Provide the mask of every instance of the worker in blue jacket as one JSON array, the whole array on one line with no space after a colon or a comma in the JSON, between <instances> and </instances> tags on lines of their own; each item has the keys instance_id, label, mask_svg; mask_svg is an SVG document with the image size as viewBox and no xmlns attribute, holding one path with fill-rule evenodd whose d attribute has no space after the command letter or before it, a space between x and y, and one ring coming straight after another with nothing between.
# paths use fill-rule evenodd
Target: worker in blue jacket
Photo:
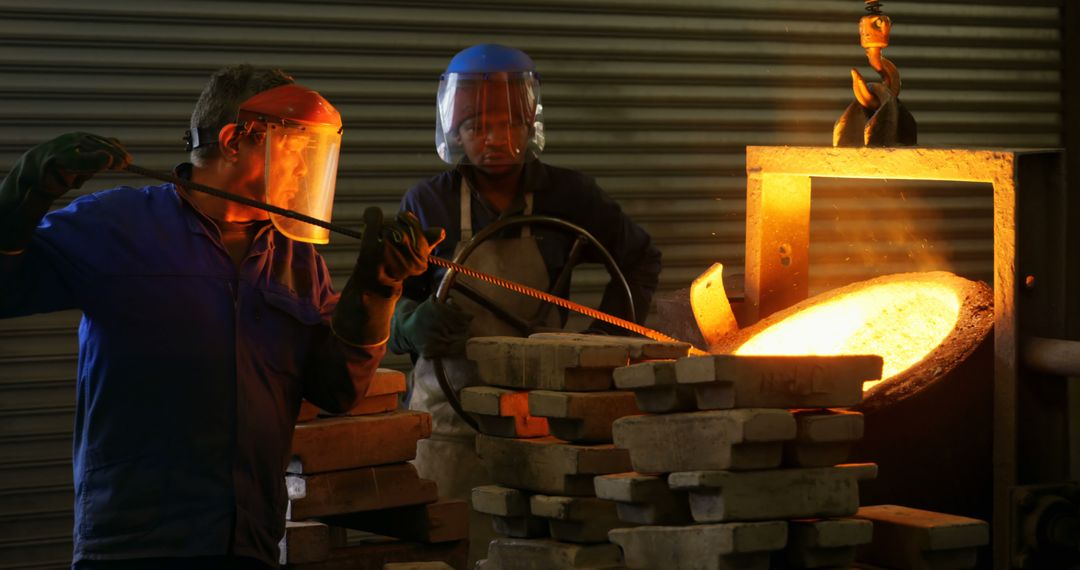
<instances>
[{"instance_id":1,"label":"worker in blue jacket","mask_svg":"<svg viewBox=\"0 0 1080 570\"><path fill-rule=\"evenodd\" d=\"M453 57L441 79L437 95L436 146L439 156L453 168L410 188L401 201L400 210L415 214L423 225L446 227L447 238L435 247L435 254L450 258L479 231L499 220L520 214L557 217L586 229L608 250L629 283L638 322L644 321L661 271L661 255L649 236L588 175L544 163L538 159L545 143L539 76L534 63L525 52L501 45L485 44L467 48ZM471 379L462 357L469 336L520 335L519 331L468 298L454 293L450 303L438 303L432 296L446 270L431 265L425 274L406 280L404 294L395 311L390 349L413 356L415 366L411 376L410 408L432 412L433 436L419 444L415 463L423 476L437 481L442 496L468 497L472 487L490 482L473 450L473 431L452 411L434 376L431 358L442 357L454 390L461 390ZM568 262L575 235L550 226L534 225L482 243L469 255L465 265L547 291ZM538 311L538 301L468 279L468 283L514 315L526 321ZM609 282L598 310L626 318L631 316L623 287ZM596 322L589 328L616 334L624 332ZM550 327L562 326L558 312L551 313ZM554 293L567 296L568 285ZM599 260L593 251L586 261Z\"/></svg>"},{"instance_id":2,"label":"worker in blue jacket","mask_svg":"<svg viewBox=\"0 0 1080 570\"><path fill-rule=\"evenodd\" d=\"M385 222L377 207L364 212L366 227L355 269L341 294L333 292L326 265L313 246L328 239L323 229L171 184L117 188L78 197L62 209L46 214L52 202L102 170L123 168L131 158L117 140L73 132L33 148L16 163L0 186L0 317L81 308L73 451L75 498L74 569L276 569L287 504L284 477L295 420L302 397L330 411L346 411L366 389L385 350L391 315L405 277L423 273L431 243L437 243L442 230L422 231L416 219L405 215ZM310 214L329 217L342 130L339 113L319 94L296 84L283 72L240 65L214 73L196 105L188 134L192 162L175 170L183 178Z\"/></svg>"}]
</instances>

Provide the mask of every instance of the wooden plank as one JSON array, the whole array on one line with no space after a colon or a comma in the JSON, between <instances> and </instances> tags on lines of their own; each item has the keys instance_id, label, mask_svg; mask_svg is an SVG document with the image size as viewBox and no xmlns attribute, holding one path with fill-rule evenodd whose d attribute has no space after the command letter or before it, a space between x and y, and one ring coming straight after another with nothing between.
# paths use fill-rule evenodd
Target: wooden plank
<instances>
[{"instance_id":1,"label":"wooden plank","mask_svg":"<svg viewBox=\"0 0 1080 570\"><path fill-rule=\"evenodd\" d=\"M435 482L419 478L415 468L409 463L389 465L306 475L287 475L286 482L290 504L289 520L301 520L318 517L384 509L408 505L430 503L439 499Z\"/></svg>"},{"instance_id":2,"label":"wooden plank","mask_svg":"<svg viewBox=\"0 0 1080 570\"><path fill-rule=\"evenodd\" d=\"M433 503L401 507L336 516L323 519L329 525L370 532L400 539L428 543L447 542L467 539L469 528L469 505L463 500L444 499Z\"/></svg>"},{"instance_id":3,"label":"wooden plank","mask_svg":"<svg viewBox=\"0 0 1080 570\"><path fill-rule=\"evenodd\" d=\"M382 414L365 416L324 418L297 425L294 433L292 445L292 459L287 471L295 474L316 473L403 462L415 458L417 441L431 435L431 416L424 412L398 411Z\"/></svg>"}]
</instances>

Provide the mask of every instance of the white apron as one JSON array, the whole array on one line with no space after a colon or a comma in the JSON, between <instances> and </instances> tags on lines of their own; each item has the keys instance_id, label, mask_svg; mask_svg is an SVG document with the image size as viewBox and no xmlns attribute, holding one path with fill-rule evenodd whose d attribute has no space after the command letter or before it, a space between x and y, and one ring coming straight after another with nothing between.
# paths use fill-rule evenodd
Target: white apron
<instances>
[{"instance_id":1,"label":"white apron","mask_svg":"<svg viewBox=\"0 0 1080 570\"><path fill-rule=\"evenodd\" d=\"M432 361L420 356L412 372L413 388L409 409L429 412L432 416L433 432L430 438L418 442L415 464L421 477L435 481L441 497L469 500L472 487L491 484L491 478L475 453L475 433L453 410L439 386ZM543 290L550 286L550 279L535 238L531 234L530 227L524 226L519 238L489 239L478 246L464 262L465 266ZM465 283L519 318L528 319L536 313L542 302L523 295L458 274L457 280ZM493 336L520 336L520 332L465 296L451 293L454 303L473 316L470 326L470 337ZM467 386L481 384L476 378L475 366L463 357L441 358L449 382L457 392ZM481 557L486 553L487 542L494 536L489 518L470 511L471 561ZM460 192L461 239L456 248L455 255L472 239L471 188L463 177ZM524 215L532 215L533 194L527 193ZM557 311L550 311L548 323L557 323Z\"/></svg>"}]
</instances>

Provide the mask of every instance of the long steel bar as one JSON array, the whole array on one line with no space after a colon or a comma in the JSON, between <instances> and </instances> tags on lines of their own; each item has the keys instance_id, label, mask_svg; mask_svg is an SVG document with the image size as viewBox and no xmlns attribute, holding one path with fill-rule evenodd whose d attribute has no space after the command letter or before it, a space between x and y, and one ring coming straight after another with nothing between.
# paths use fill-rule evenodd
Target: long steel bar
<instances>
[{"instance_id":1,"label":"long steel bar","mask_svg":"<svg viewBox=\"0 0 1080 570\"><path fill-rule=\"evenodd\" d=\"M457 271L464 275L528 296L535 298L636 333L656 341L678 342L678 340L663 333L531 287L482 272L431 254L428 258L429 263ZM152 170L130 163L124 169L135 174L172 183L189 189L194 190L324 228L333 232L358 239L363 238L363 232L335 224L263 202L178 177L172 174Z\"/></svg>"}]
</instances>

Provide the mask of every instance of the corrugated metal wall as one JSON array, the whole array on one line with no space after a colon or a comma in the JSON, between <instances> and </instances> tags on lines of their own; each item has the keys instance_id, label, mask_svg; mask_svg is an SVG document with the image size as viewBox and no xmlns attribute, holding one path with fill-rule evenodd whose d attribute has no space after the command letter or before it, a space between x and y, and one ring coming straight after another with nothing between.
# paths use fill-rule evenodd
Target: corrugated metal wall
<instances>
[{"instance_id":1,"label":"corrugated metal wall","mask_svg":"<svg viewBox=\"0 0 1080 570\"><path fill-rule=\"evenodd\" d=\"M729 282L737 292L742 263L744 208L744 145L829 144L833 122L852 98L848 70L852 65L872 74L856 41L860 0L601 0L325 2L0 0L0 169L33 144L75 128L119 137L143 166L166 169L184 158L179 144L190 108L209 73L223 64L242 62L281 66L326 95L342 110L347 127L335 222L355 223L368 203L392 211L406 186L443 168L432 151L433 99L438 74L457 49L479 42L505 42L530 52L543 73L549 144L545 160L591 173L656 239L665 254L664 290L682 287L715 260L733 269ZM904 74L903 100L918 119L922 144L953 146L1052 147L1062 144L1060 0L892 0L884 7L895 23L889 56ZM0 322L0 569L64 567L70 556L70 441L77 314L61 314ZM814 289L847 282L867 273L908 268L928 249L966 275L990 275L991 250L989 190L936 184L848 184L816 185L812 238ZM342 277L355 256L353 245L340 239L324 249L333 270ZM585 270L576 281L589 301L602 276ZM102 176L85 190L140 182L130 176Z\"/></svg>"}]
</instances>

